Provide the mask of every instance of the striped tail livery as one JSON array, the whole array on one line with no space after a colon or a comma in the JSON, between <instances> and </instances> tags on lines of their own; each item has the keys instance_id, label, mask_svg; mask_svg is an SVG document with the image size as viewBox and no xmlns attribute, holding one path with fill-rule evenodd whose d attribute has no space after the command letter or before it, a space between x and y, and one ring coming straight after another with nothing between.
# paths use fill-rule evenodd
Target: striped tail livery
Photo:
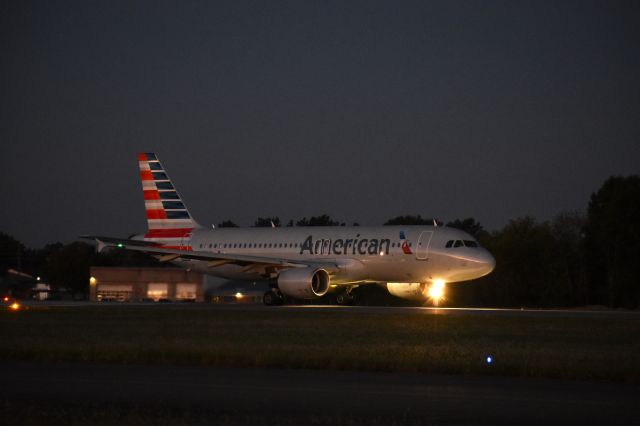
<instances>
[{"instance_id":1,"label":"striped tail livery","mask_svg":"<svg viewBox=\"0 0 640 426\"><path fill-rule=\"evenodd\" d=\"M139 153L138 159L148 225L148 230L144 237L144 241L154 242L168 248L183 250L191 250L190 241L192 231L200 226L195 222L157 157L154 153Z\"/></svg>"}]
</instances>

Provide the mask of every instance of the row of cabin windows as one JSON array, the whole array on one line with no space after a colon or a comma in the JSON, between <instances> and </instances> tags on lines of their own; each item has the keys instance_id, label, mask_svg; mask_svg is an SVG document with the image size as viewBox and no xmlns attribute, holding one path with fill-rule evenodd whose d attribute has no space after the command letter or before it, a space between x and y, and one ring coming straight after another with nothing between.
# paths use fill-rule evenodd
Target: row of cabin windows
<instances>
[{"instance_id":1,"label":"row of cabin windows","mask_svg":"<svg viewBox=\"0 0 640 426\"><path fill-rule=\"evenodd\" d=\"M479 247L478 243L476 241L468 240L450 240L446 243L445 247L448 248L469 247L475 248Z\"/></svg>"},{"instance_id":2,"label":"row of cabin windows","mask_svg":"<svg viewBox=\"0 0 640 426\"><path fill-rule=\"evenodd\" d=\"M298 248L300 243L223 243L209 243L208 248L250 248ZM401 247L401 242L395 243L390 244L392 248ZM206 248L208 244L200 244L200 248ZM411 247L412 243L407 244Z\"/></svg>"}]
</instances>

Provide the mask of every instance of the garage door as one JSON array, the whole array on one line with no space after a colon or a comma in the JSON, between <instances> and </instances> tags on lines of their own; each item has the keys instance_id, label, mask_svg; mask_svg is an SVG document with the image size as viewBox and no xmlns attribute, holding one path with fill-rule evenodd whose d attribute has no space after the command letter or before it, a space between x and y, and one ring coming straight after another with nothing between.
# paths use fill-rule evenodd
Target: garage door
<instances>
[{"instance_id":1,"label":"garage door","mask_svg":"<svg viewBox=\"0 0 640 426\"><path fill-rule=\"evenodd\" d=\"M196 297L196 284L190 283L178 283L176 286L176 300L191 300L195 301Z\"/></svg>"},{"instance_id":2,"label":"garage door","mask_svg":"<svg viewBox=\"0 0 640 426\"><path fill-rule=\"evenodd\" d=\"M119 301L121 302L130 300L132 296L132 285L121 285L105 284L101 284L97 286L96 295L98 301Z\"/></svg>"},{"instance_id":3,"label":"garage door","mask_svg":"<svg viewBox=\"0 0 640 426\"><path fill-rule=\"evenodd\" d=\"M147 298L157 301L168 298L168 283L149 283L147 287Z\"/></svg>"}]
</instances>

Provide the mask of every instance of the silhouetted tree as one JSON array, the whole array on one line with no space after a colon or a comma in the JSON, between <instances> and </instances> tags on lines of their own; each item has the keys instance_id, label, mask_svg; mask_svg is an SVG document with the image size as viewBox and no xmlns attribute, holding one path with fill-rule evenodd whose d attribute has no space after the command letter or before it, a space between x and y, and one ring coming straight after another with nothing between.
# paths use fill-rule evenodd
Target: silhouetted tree
<instances>
[{"instance_id":1,"label":"silhouetted tree","mask_svg":"<svg viewBox=\"0 0 640 426\"><path fill-rule=\"evenodd\" d=\"M568 290L560 272L563 268L558 245L555 240L549 223L537 223L532 217L523 217L511 221L501 230L492 234L484 243L487 248L496 258L496 268L493 273L479 280L482 287L483 303L501 306L566 306L569 299Z\"/></svg>"},{"instance_id":2,"label":"silhouetted tree","mask_svg":"<svg viewBox=\"0 0 640 426\"><path fill-rule=\"evenodd\" d=\"M472 218L466 218L461 220L457 219L453 221L448 222L446 226L462 230L472 235L478 240L482 240L488 236L488 232L484 230L481 224Z\"/></svg>"},{"instance_id":3,"label":"silhouetted tree","mask_svg":"<svg viewBox=\"0 0 640 426\"><path fill-rule=\"evenodd\" d=\"M401 225L434 225L434 219L424 219L419 215L415 216L411 215L406 215L404 216L397 216L393 218L388 220L383 224L384 226ZM436 220L437 225L442 225L442 222Z\"/></svg>"},{"instance_id":4,"label":"silhouetted tree","mask_svg":"<svg viewBox=\"0 0 640 426\"><path fill-rule=\"evenodd\" d=\"M610 177L596 193L592 194L589 204L585 232L585 245L589 284L589 298L591 303L607 303L611 306L624 306L632 308L640 306L640 177L635 175L626 177Z\"/></svg>"},{"instance_id":5,"label":"silhouetted tree","mask_svg":"<svg viewBox=\"0 0 640 426\"><path fill-rule=\"evenodd\" d=\"M588 294L584 247L584 228L586 220L583 214L575 211L562 212L553 219L551 226L553 237L557 246L555 252L559 258L557 259L558 265L558 279L562 284L558 287L568 294L567 305L571 306L586 305L588 302Z\"/></svg>"},{"instance_id":6,"label":"silhouetted tree","mask_svg":"<svg viewBox=\"0 0 640 426\"><path fill-rule=\"evenodd\" d=\"M231 228L238 227L238 225L232 221L230 220L226 220L216 226L219 228Z\"/></svg>"},{"instance_id":7,"label":"silhouetted tree","mask_svg":"<svg viewBox=\"0 0 640 426\"><path fill-rule=\"evenodd\" d=\"M69 288L75 294L86 294L88 290L89 276L90 267L93 263L96 257L95 247L83 242L73 242L51 253L44 266L43 276L46 281L56 288Z\"/></svg>"},{"instance_id":8,"label":"silhouetted tree","mask_svg":"<svg viewBox=\"0 0 640 426\"><path fill-rule=\"evenodd\" d=\"M278 216L273 216L275 217L269 217L265 218L259 217L255 220L253 227L271 227L273 223L276 227L280 227L282 225Z\"/></svg>"},{"instance_id":9,"label":"silhouetted tree","mask_svg":"<svg viewBox=\"0 0 640 426\"><path fill-rule=\"evenodd\" d=\"M24 255L26 251L26 247L20 242L11 236L7 234L0 232L0 276L6 276L8 268L9 269L21 270Z\"/></svg>"},{"instance_id":10,"label":"silhouetted tree","mask_svg":"<svg viewBox=\"0 0 640 426\"><path fill-rule=\"evenodd\" d=\"M320 216L313 216L308 219L305 217L301 219L296 222L296 226L339 226L340 222L333 220L328 214L324 214Z\"/></svg>"}]
</instances>

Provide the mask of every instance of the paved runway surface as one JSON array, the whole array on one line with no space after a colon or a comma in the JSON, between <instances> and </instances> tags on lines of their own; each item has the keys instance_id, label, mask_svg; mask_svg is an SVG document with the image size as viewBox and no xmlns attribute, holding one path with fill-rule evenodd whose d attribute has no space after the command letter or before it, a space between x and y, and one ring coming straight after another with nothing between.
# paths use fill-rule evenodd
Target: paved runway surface
<instances>
[{"instance_id":1,"label":"paved runway surface","mask_svg":"<svg viewBox=\"0 0 640 426\"><path fill-rule=\"evenodd\" d=\"M397 307L365 306L306 305L264 306L260 304L220 304L222 305L199 303L170 303L162 304L149 302L145 303L99 302L73 301L22 301L23 306L35 307L39 306L48 307L84 307L91 306L108 308L133 306L140 307L160 307L168 309L178 308L227 310L268 311L284 310L302 312L322 311L327 312L347 312L351 314L404 314L417 313L433 315L465 315L488 316L529 317L558 317L591 318L640 319L640 311L598 309L600 310L564 309L545 310L541 309L511 309L489 308L471 308Z\"/></svg>"},{"instance_id":2,"label":"paved runway surface","mask_svg":"<svg viewBox=\"0 0 640 426\"><path fill-rule=\"evenodd\" d=\"M640 402L640 387L634 385L561 381L557 380L464 376L433 376L418 374L339 372L296 370L217 369L200 367L174 367L97 364L78 364L3 362L0 366L0 402L29 401L37 406L38 400L63 404L70 401L115 404L125 403L143 407L158 405L210 411L214 415L297 416L316 415L349 416L357 418L392 418L439 424L631 424L638 420L637 408Z\"/></svg>"}]
</instances>

